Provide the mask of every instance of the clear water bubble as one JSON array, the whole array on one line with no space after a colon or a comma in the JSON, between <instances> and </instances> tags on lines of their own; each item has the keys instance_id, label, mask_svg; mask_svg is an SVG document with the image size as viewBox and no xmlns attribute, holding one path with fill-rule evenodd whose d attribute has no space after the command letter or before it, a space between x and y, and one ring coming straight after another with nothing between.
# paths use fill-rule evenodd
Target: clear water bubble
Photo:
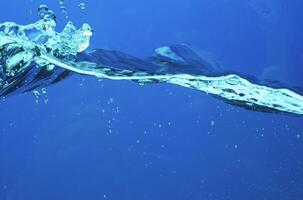
<instances>
[{"instance_id":1,"label":"clear water bubble","mask_svg":"<svg viewBox=\"0 0 303 200\"><path fill-rule=\"evenodd\" d=\"M46 94L47 93L47 89L46 88L42 88L41 90L43 94Z\"/></svg>"},{"instance_id":2,"label":"clear water bubble","mask_svg":"<svg viewBox=\"0 0 303 200\"><path fill-rule=\"evenodd\" d=\"M78 5L80 9L84 10L86 8L86 4L85 3L81 3Z\"/></svg>"}]
</instances>

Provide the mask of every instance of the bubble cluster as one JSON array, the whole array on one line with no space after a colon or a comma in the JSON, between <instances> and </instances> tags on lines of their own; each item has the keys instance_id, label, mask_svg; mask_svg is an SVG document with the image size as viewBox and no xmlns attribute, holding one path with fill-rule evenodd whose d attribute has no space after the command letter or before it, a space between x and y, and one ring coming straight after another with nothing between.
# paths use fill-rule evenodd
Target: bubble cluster
<instances>
[{"instance_id":1,"label":"bubble cluster","mask_svg":"<svg viewBox=\"0 0 303 200\"><path fill-rule=\"evenodd\" d=\"M41 88L40 92L38 89L34 90L33 89L33 94L35 98L35 102L38 104L40 99L43 97L43 101L46 105L48 102L47 92L46 88Z\"/></svg>"},{"instance_id":2,"label":"bubble cluster","mask_svg":"<svg viewBox=\"0 0 303 200\"><path fill-rule=\"evenodd\" d=\"M64 4L64 0L59 0L60 9L66 18L70 17L68 15L68 14L67 10Z\"/></svg>"}]
</instances>

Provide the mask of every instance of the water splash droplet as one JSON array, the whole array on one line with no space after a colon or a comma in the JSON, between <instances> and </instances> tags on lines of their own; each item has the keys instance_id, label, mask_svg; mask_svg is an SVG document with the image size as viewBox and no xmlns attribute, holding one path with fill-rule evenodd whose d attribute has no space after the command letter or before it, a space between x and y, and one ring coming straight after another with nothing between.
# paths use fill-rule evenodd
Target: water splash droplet
<instances>
[{"instance_id":1,"label":"water splash droplet","mask_svg":"<svg viewBox=\"0 0 303 200\"><path fill-rule=\"evenodd\" d=\"M47 5L40 5L38 9L38 14L41 19L51 19L56 20L56 17L53 11L49 9Z\"/></svg>"}]
</instances>

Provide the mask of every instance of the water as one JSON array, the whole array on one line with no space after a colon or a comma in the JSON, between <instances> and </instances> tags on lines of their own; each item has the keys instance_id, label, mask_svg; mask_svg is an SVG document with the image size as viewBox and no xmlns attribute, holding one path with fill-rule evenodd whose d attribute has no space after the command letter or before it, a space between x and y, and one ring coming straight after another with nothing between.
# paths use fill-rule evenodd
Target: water
<instances>
[{"instance_id":1,"label":"water","mask_svg":"<svg viewBox=\"0 0 303 200\"><path fill-rule=\"evenodd\" d=\"M61 32L56 32L56 15L45 5L41 5L37 10L41 20L28 25L19 25L10 22L1 24L0 42L2 49L1 59L2 63L1 69L2 73L1 77L3 84L0 95L5 96L22 90L26 92L38 87L52 84L65 79L56 73L55 68L71 72L113 80L126 80L135 81L142 85L149 83L170 83L194 89L222 98L232 104L239 105L252 110L263 111L284 112L303 115L303 97L298 93L279 84L273 87L246 79L236 73L226 73L213 61L209 61L196 53L186 45L180 45L166 46L155 49L152 56L144 60L136 58L121 52L98 49L84 52L89 46L90 38L93 34L90 26L86 22L78 31L70 20Z\"/></svg>"},{"instance_id":2,"label":"water","mask_svg":"<svg viewBox=\"0 0 303 200\"><path fill-rule=\"evenodd\" d=\"M71 21L63 35L47 44L57 50L40 54L37 62L49 76L34 74L41 69L28 64L32 56L22 65L10 61L10 68L33 67L29 73L34 83L23 82L1 101L1 134L0 153L2 158L0 168L0 198L5 199L300 199L302 195L302 118L295 115L255 112L236 107L234 103L258 111L281 111L300 115L301 90L296 88L302 86L299 67L302 63L300 47L301 15L298 8L302 3L267 2L254 1L240 2L182 1L166 2L148 1L141 4L135 1L125 2L113 2L87 1L85 10L79 9L79 3L64 1L64 6ZM175 53L183 47L168 45L186 43L207 63L206 68L197 70L198 65L188 70L174 68L182 61L174 56L167 57L167 48L173 49ZM37 21L37 16L25 18L29 13L22 9L14 7L12 3L6 2L7 12L11 9L18 13L13 20L9 20L5 12L0 14L2 21L13 21L19 24L28 24ZM47 4L55 10L58 32L67 24L65 15L56 2L40 2L36 1L27 6L32 10L42 4ZM101 55L114 55L110 48L122 52L122 60L126 61L123 66L110 60L114 68L103 66L105 61L97 58ZM140 58L150 56L151 50L162 46L159 54L153 59L166 58L160 65L150 65L151 60L132 58L129 54ZM53 36L52 17L48 17L49 31L47 37L38 40L39 46ZM9 70L3 80L20 80L18 76L21 71ZM252 105L250 99L241 99L243 92L252 95L261 103ZM104 50L83 52L87 48L91 50L99 48ZM205 91L207 95L185 87ZM94 31L90 42L91 30L90 25ZM211 95L218 95L219 99L214 99ZM220 98L232 104L228 106ZM218 61L223 68L217 66ZM171 84L158 84L163 82Z\"/></svg>"}]
</instances>

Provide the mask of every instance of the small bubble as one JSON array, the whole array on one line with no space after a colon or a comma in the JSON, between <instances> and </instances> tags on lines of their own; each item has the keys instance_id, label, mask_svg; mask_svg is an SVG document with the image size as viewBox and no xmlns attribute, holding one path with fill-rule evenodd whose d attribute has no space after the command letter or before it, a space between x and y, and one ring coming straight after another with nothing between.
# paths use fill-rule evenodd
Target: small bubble
<instances>
[{"instance_id":1,"label":"small bubble","mask_svg":"<svg viewBox=\"0 0 303 200\"><path fill-rule=\"evenodd\" d=\"M213 121L211 121L211 125L214 126L215 124L215 122Z\"/></svg>"},{"instance_id":2,"label":"small bubble","mask_svg":"<svg viewBox=\"0 0 303 200\"><path fill-rule=\"evenodd\" d=\"M40 98L41 95L39 91L38 90L34 90L33 93L34 95L37 99Z\"/></svg>"},{"instance_id":3,"label":"small bubble","mask_svg":"<svg viewBox=\"0 0 303 200\"><path fill-rule=\"evenodd\" d=\"M64 0L60 0L59 2L60 8L62 13L64 14L65 18L68 18L68 13L66 9L64 4Z\"/></svg>"},{"instance_id":4,"label":"small bubble","mask_svg":"<svg viewBox=\"0 0 303 200\"><path fill-rule=\"evenodd\" d=\"M42 88L41 90L43 94L46 94L47 93L47 89L46 88Z\"/></svg>"},{"instance_id":5,"label":"small bubble","mask_svg":"<svg viewBox=\"0 0 303 200\"><path fill-rule=\"evenodd\" d=\"M81 3L78 5L80 9L84 10L86 8L86 4L85 3Z\"/></svg>"},{"instance_id":6,"label":"small bubble","mask_svg":"<svg viewBox=\"0 0 303 200\"><path fill-rule=\"evenodd\" d=\"M299 134L297 134L297 138L300 139L301 137L301 135Z\"/></svg>"},{"instance_id":7,"label":"small bubble","mask_svg":"<svg viewBox=\"0 0 303 200\"><path fill-rule=\"evenodd\" d=\"M113 103L114 101L114 99L112 98L110 98L107 103L108 103L108 105Z\"/></svg>"}]
</instances>

